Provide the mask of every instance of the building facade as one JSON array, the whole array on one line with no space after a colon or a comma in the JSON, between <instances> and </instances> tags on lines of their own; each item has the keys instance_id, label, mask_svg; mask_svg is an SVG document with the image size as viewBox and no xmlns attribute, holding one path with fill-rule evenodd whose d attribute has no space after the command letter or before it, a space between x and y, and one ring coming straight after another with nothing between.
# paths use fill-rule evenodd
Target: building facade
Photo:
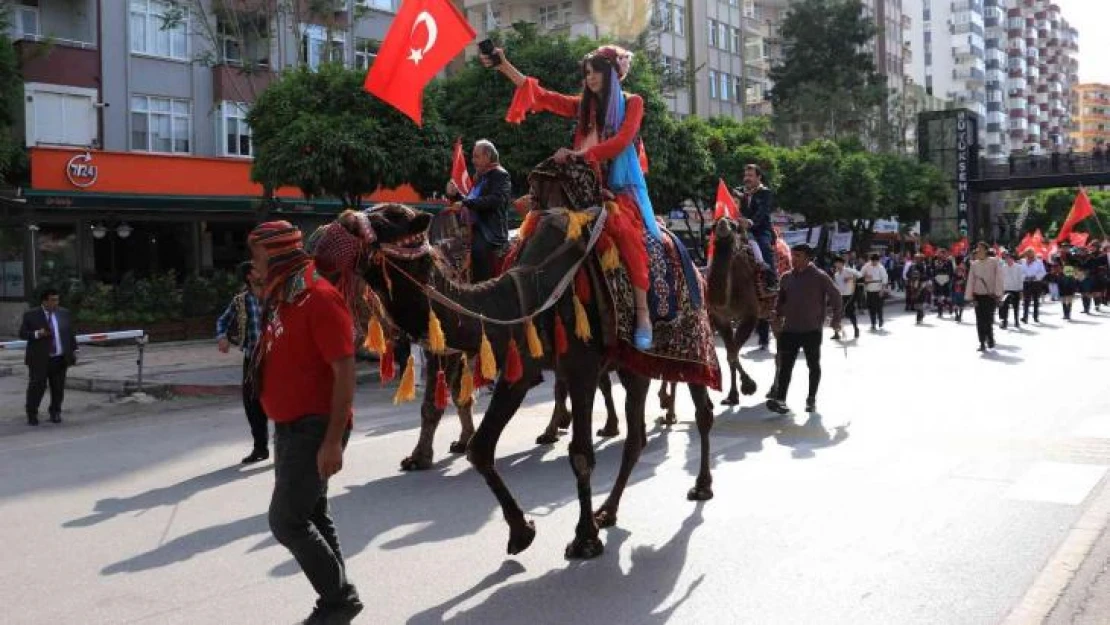
<instances>
[{"instance_id":1,"label":"building facade","mask_svg":"<svg viewBox=\"0 0 1110 625\"><path fill-rule=\"evenodd\" d=\"M1070 134L1071 142L1077 152L1087 152L1093 150L1096 145L1110 145L1110 85L1098 83L1085 83L1076 85L1072 88L1071 99L1071 107L1074 114L1071 120Z\"/></svg>"},{"instance_id":2,"label":"building facade","mask_svg":"<svg viewBox=\"0 0 1110 625\"><path fill-rule=\"evenodd\" d=\"M0 200L0 303L25 301L41 282L78 278L115 281L129 272L139 276L174 270L178 276L213 268L230 268L243 259L246 232L263 216L280 213L308 228L329 218L340 208L336 203L305 201L296 190L278 189L276 202L261 203L262 189L249 180L253 147L245 116L252 102L278 72L302 64L314 67L327 60L367 68L392 18L399 0L346 1L322 16L294 10L262 18L213 9L212 0L180 3L193 9L180 23L171 19L172 5L160 0L25 0L15 3L12 32L24 79L22 140L30 155L31 183L17 200ZM420 200L408 192L405 201Z\"/></svg>"}]
</instances>

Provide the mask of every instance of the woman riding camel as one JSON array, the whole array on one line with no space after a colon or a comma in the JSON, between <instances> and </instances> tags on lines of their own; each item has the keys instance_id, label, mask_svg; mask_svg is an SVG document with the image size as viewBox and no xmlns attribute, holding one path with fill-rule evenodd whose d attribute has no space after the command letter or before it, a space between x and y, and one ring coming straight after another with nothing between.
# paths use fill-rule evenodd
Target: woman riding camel
<instances>
[{"instance_id":1,"label":"woman riding camel","mask_svg":"<svg viewBox=\"0 0 1110 625\"><path fill-rule=\"evenodd\" d=\"M506 59L502 50L496 48L492 55L479 55L484 66L495 67L516 85L517 89L506 120L512 123L521 123L529 112L550 112L560 116L577 120L572 149L560 148L553 157L556 162L565 163L572 159L582 159L601 171L604 186L615 195L619 210L611 211L604 227L615 242L634 289L636 324L634 347L647 351L652 346L652 326L648 308L649 266L645 237L650 236L659 242L662 236L654 215L637 149L640 127L644 112L644 102L641 96L622 92L620 85L630 70L632 53L617 46L605 45L588 54L582 62L583 88L581 95L570 96L546 90L533 78L525 76Z\"/></svg>"}]
</instances>

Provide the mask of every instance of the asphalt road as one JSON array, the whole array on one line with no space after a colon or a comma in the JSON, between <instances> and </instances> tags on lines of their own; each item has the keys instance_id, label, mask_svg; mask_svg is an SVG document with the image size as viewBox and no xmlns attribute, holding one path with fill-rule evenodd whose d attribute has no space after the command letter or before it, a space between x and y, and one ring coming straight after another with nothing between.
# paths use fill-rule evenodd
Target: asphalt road
<instances>
[{"instance_id":1,"label":"asphalt road","mask_svg":"<svg viewBox=\"0 0 1110 625\"><path fill-rule=\"evenodd\" d=\"M811 624L993 624L1050 609L1076 567L1061 566L1060 554L1077 544L1105 558L1104 542L1081 539L1103 535L1106 467L1110 465L1110 398L1105 394L1110 316L1080 317L1066 328L1058 314L1044 314L1045 324L1019 332L999 331L999 349L986 357L977 353L971 311L962 326L932 317L920 328L905 316L888 321L886 335L865 334L845 348L825 340L819 414L769 423L761 399L773 374L769 355L745 351L745 363L762 388L738 410L719 409L713 444L716 499L700 505L685 501L698 456L688 397L681 392L683 423L667 432L655 428L623 502L618 527L602 532L607 551L595 561L567 563L562 548L572 537L577 508L565 440L549 448L533 444L551 409L550 388L537 388L501 441L498 466L540 533L531 548L516 558L504 555L507 532L492 495L464 458L446 454L459 426L448 415L436 441L437 465L432 471L404 475L397 465L414 443L417 405L393 407L389 390L361 388L354 435L331 498L350 572L368 608L358 623L397 624ZM273 478L271 463L241 469L237 462L250 446L246 425L236 400L164 401L118 414L105 410L32 430L13 421L0 430L0 599L6 624L266 624L298 622L311 608L313 592L290 557L269 535L265 514ZM599 503L616 473L623 438L600 443L594 493ZM1110 622L1107 606L1079 593L1065 610ZM801 413L806 375L800 361L789 403ZM3 388L3 404L21 400L21 389Z\"/></svg>"}]
</instances>

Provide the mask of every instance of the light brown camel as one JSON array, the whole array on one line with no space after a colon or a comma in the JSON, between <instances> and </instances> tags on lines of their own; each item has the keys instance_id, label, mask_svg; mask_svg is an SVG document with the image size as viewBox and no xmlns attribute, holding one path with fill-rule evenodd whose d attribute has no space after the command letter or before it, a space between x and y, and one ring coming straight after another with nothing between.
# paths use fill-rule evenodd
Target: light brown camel
<instances>
[{"instance_id":1,"label":"light brown camel","mask_svg":"<svg viewBox=\"0 0 1110 625\"><path fill-rule=\"evenodd\" d=\"M568 240L569 212L547 210L511 268L502 277L474 286L450 281L424 238L430 217L398 204L379 206L367 213L371 232L370 253L361 263L360 272L401 328L412 337L425 339L431 310L441 319L447 346L469 352L478 351L484 336L490 341L499 371L504 371L509 342L521 336L519 326L494 324L493 320L531 318L547 346L541 359L522 358L520 377L514 384L500 374L487 410L469 446L467 456L497 497L510 530L507 553L518 554L533 542L535 531L494 467L496 442L529 391L529 383L540 369L553 369L565 383L572 405L572 438L568 457L576 479L580 513L574 537L564 553L569 558L593 558L604 551L597 528L615 524L621 497L646 440L644 408L650 380L622 368L616 369L626 393L625 416L628 429L620 471L610 495L594 515L591 477L595 462L591 428L593 402L600 374L610 366L601 339L601 313L593 302L583 310L593 338L581 340L571 331L563 354L554 354L556 317L576 319L572 292L566 289L566 278L576 272L583 260L597 262L585 255L584 241ZM690 500L707 500L713 496L709 456L709 435L713 422L713 411L706 387L691 384L701 448L698 477L687 495ZM533 181L533 195L540 209L555 206L572 206L568 198ZM547 300L555 302L552 308L543 308Z\"/></svg>"}]
</instances>

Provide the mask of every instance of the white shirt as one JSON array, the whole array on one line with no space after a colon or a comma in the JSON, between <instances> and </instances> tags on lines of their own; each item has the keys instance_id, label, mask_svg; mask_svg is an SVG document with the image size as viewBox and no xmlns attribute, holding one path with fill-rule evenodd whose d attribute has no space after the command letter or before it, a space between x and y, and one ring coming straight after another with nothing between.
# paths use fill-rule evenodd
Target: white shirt
<instances>
[{"instance_id":1,"label":"white shirt","mask_svg":"<svg viewBox=\"0 0 1110 625\"><path fill-rule=\"evenodd\" d=\"M861 272L861 276L865 283L865 290L868 292L881 292L884 287L888 284L888 275L884 267L880 264L874 264L870 263L864 265Z\"/></svg>"},{"instance_id":2,"label":"white shirt","mask_svg":"<svg viewBox=\"0 0 1110 625\"><path fill-rule=\"evenodd\" d=\"M857 270L845 265L841 271L835 273L833 277L836 285L842 296L850 296L854 294L857 280L862 276Z\"/></svg>"},{"instance_id":3,"label":"white shirt","mask_svg":"<svg viewBox=\"0 0 1110 625\"><path fill-rule=\"evenodd\" d=\"M1022 291L1024 287L1025 270L1023 266L1017 263L1011 265L1003 261L1002 267L1003 281L1003 287L1004 291Z\"/></svg>"},{"instance_id":4,"label":"white shirt","mask_svg":"<svg viewBox=\"0 0 1110 625\"><path fill-rule=\"evenodd\" d=\"M1023 259L1020 264L1022 266L1025 280L1030 280L1039 281L1044 279L1046 275L1046 270L1043 263L1040 259L1035 259L1031 261L1027 259Z\"/></svg>"},{"instance_id":5,"label":"white shirt","mask_svg":"<svg viewBox=\"0 0 1110 625\"><path fill-rule=\"evenodd\" d=\"M757 262L761 264L761 265L765 262L763 258L762 253L756 241L753 239L748 242Z\"/></svg>"}]
</instances>

